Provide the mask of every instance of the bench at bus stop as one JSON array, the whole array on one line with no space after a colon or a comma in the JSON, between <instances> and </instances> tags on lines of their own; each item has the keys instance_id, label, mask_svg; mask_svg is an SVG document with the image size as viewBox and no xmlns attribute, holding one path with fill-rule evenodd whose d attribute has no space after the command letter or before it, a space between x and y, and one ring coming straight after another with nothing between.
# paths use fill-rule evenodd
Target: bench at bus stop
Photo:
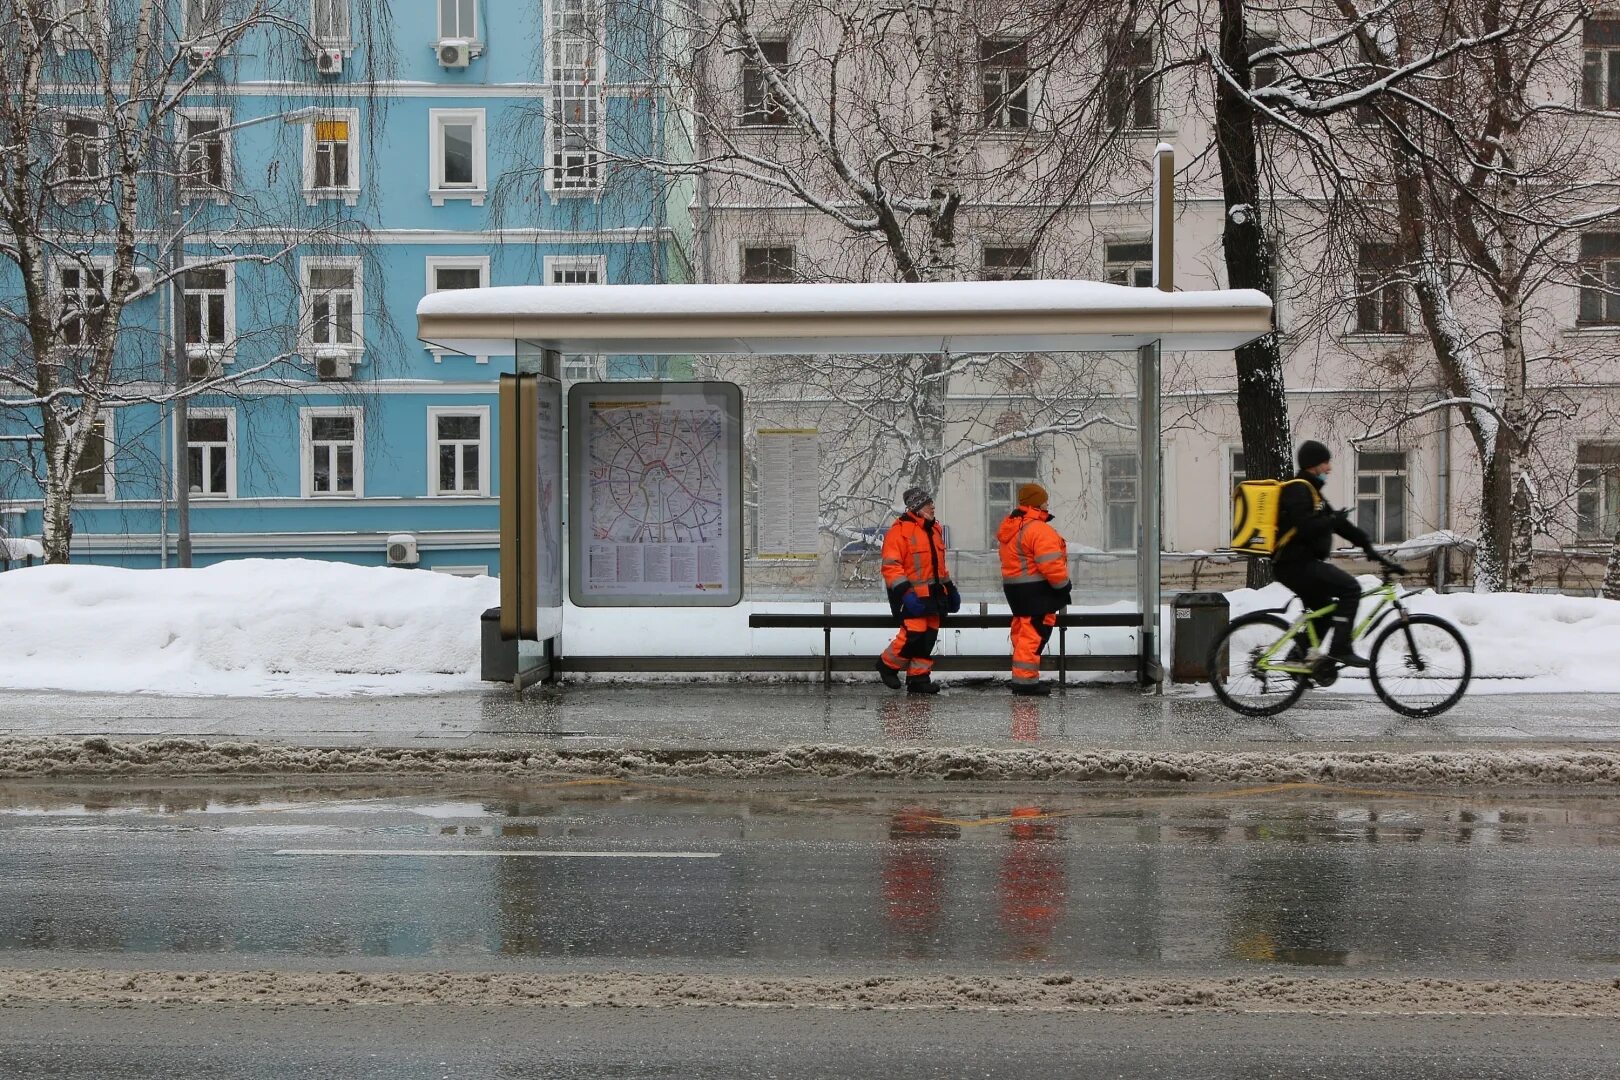
<instances>
[{"instance_id":1,"label":"bench at bus stop","mask_svg":"<svg viewBox=\"0 0 1620 1080\"><path fill-rule=\"evenodd\" d=\"M819 629L823 632L822 655L755 657L760 661L781 663L777 670L821 671L823 684L830 687L834 672L871 671L873 655L832 655L832 635L835 630L870 629L897 630L897 619L880 613L833 614L830 604L824 604L823 611L786 613L757 612L748 616L750 629ZM1056 672L1059 686L1066 684L1068 671L1134 671L1140 680L1147 678L1143 658L1138 652L1107 654L1094 653L1070 654L1067 649L1067 632L1071 629L1110 628L1141 628L1143 621L1140 612L1060 613L1055 631L1043 660L1043 669ZM935 655L935 671L1000 671L1010 666L1010 647L1005 651L990 655ZM941 630L1009 628L1011 613L993 614L981 610L978 614L960 613L947 616Z\"/></svg>"}]
</instances>

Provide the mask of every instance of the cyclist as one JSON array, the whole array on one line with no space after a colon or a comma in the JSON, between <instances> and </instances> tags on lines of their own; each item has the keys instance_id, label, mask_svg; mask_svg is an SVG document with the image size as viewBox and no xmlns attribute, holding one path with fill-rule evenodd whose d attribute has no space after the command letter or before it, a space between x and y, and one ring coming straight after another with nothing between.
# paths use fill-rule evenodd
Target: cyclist
<instances>
[{"instance_id":1,"label":"cyclist","mask_svg":"<svg viewBox=\"0 0 1620 1080\"><path fill-rule=\"evenodd\" d=\"M1331 451L1322 442L1307 440L1298 449L1299 472L1294 479L1308 482L1284 484L1279 495L1276 546L1273 558L1274 578L1295 592L1310 611L1336 604L1331 617L1332 630L1327 655L1342 666L1364 668L1370 663L1355 653L1352 644L1354 621L1362 590L1353 576L1328 562L1335 533L1361 548L1370 560L1392 573L1404 572L1402 567L1375 551L1369 536L1348 519L1347 512L1333 509L1320 492L1332 468Z\"/></svg>"}]
</instances>

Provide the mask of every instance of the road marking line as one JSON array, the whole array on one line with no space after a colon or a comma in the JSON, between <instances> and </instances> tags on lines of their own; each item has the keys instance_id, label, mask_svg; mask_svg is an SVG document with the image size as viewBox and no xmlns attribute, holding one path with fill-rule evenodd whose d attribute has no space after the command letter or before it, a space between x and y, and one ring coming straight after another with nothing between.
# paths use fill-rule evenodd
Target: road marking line
<instances>
[{"instance_id":1,"label":"road marking line","mask_svg":"<svg viewBox=\"0 0 1620 1080\"><path fill-rule=\"evenodd\" d=\"M549 851L523 850L519 851L438 849L280 849L272 853L277 856L475 857L590 858L683 859L707 859L720 857L719 852L599 851Z\"/></svg>"}]
</instances>

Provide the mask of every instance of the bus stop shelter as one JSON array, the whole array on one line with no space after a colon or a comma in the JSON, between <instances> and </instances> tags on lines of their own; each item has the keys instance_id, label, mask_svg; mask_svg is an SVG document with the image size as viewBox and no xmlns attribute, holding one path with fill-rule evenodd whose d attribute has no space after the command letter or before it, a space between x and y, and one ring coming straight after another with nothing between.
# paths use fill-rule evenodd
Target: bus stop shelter
<instances>
[{"instance_id":1,"label":"bus stop shelter","mask_svg":"<svg viewBox=\"0 0 1620 1080\"><path fill-rule=\"evenodd\" d=\"M1170 291L1167 271L1153 289L1071 280L918 283L517 286L443 292L427 295L418 305L418 337L438 348L472 354L516 355L519 381L528 373L543 385L554 384L562 353L633 355L724 355L770 361L771 356L870 355L878 365L886 354L1135 352L1137 364L1136 430L1140 469L1136 593L1142 619L1139 643L1144 678L1158 682L1160 574L1160 352L1230 351L1272 330L1271 299L1253 290ZM503 385L501 453L502 635L539 641L560 630L562 601L554 567L537 574L520 525L533 519L534 472L562 468L534 446L534 400L509 408Z\"/></svg>"}]
</instances>

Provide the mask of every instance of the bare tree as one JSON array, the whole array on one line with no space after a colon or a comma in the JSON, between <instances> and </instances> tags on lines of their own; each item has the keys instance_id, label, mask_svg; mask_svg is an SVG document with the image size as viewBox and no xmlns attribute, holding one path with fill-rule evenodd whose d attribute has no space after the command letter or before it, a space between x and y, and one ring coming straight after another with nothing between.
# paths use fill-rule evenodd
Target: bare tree
<instances>
[{"instance_id":1,"label":"bare tree","mask_svg":"<svg viewBox=\"0 0 1620 1080\"><path fill-rule=\"evenodd\" d=\"M234 182L225 135L251 122L228 123L229 84L239 63L306 70L314 53L337 33L357 43L365 67L354 94L363 94L388 63L387 5L378 0L356 0L333 15L299 0L218 0L173 4L157 0L0 0L0 24L9 28L8 61L0 72L0 255L14 271L18 292L0 304L0 414L24 425L39 452L27 454L43 497L46 559L67 561L76 485L101 463L91 445L100 439L106 410L137 402L171 403L291 373L297 327L308 321L294 299L276 320L260 320L258 337L211 343L234 351L233 370L206 363L179 372L189 321L208 317L177 302L167 335L149 315L133 317L131 303L205 280L210 272L237 265L283 270L295 282L292 253L309 243L355 241L358 231L355 216L305 196L303 175L274 161L263 181ZM311 110L271 96L262 119L309 120ZM338 84L325 91L293 90L301 104L335 105L349 92ZM188 231L203 234L193 251L182 252L176 241ZM213 134L188 119L200 109L212 115ZM284 150L303 141L300 130L279 134ZM311 12L342 22L310 26ZM288 84L309 82L300 71Z\"/></svg>"}]
</instances>

